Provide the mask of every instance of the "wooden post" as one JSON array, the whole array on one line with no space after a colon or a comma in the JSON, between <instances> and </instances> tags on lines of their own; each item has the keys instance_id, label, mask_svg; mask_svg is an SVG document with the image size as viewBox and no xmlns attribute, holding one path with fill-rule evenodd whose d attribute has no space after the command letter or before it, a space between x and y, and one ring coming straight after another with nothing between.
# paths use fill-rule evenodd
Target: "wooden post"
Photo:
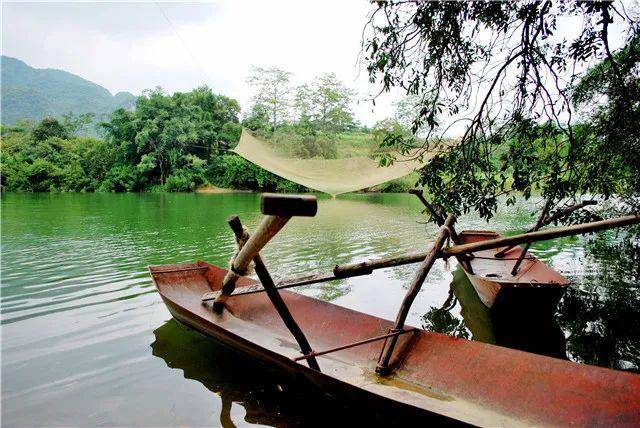
<instances>
[{"instance_id":1,"label":"wooden post","mask_svg":"<svg viewBox=\"0 0 640 428\"><path fill-rule=\"evenodd\" d=\"M534 231L539 229L547 215L552 203L552 199L548 199L545 203L541 212L537 219L535 224L532 229ZM516 275L522 262L524 259L531 245L531 242L527 242L521 253L513 267L511 273L512 277Z\"/></svg>"},{"instance_id":2,"label":"wooden post","mask_svg":"<svg viewBox=\"0 0 640 428\"><path fill-rule=\"evenodd\" d=\"M259 252L284 226L290 220L291 216L314 216L317 211L317 200L315 196L309 195L291 195L263 194L261 200L261 210L265 216L255 233L248 240L235 257L228 272L223 279L221 292L216 298L213 305L214 311L219 313L223 310L225 302L233 292L238 278L245 275L248 265Z\"/></svg>"},{"instance_id":3,"label":"wooden post","mask_svg":"<svg viewBox=\"0 0 640 428\"><path fill-rule=\"evenodd\" d=\"M394 330L402 330L413 302L414 301L434 263L438 257L441 249L450 235L450 227L455 223L455 216L449 215L441 227L432 247L421 264L416 275L409 288L401 305L395 321ZM376 367L376 372L380 374L387 374L389 362L398 339L398 336L394 336L384 342L383 351Z\"/></svg>"},{"instance_id":4,"label":"wooden post","mask_svg":"<svg viewBox=\"0 0 640 428\"><path fill-rule=\"evenodd\" d=\"M285 324L296 340L301 349L301 351L305 356L313 353L313 351L306 337L291 314L286 304L280 295L273 280L266 267L259 253L255 254L253 258L256 273L262 284L267 295ZM243 234L249 235L243 228L240 220L238 216L233 216L227 221L233 231L238 242L247 237ZM310 368L320 371L320 368L314 356L310 356L306 359Z\"/></svg>"},{"instance_id":5,"label":"wooden post","mask_svg":"<svg viewBox=\"0 0 640 428\"><path fill-rule=\"evenodd\" d=\"M409 192L411 194L416 195L421 202L426 208L430 212L431 216L435 219L438 225L441 226L444 224L445 218L438 212L433 207L428 201L424 198L422 189L410 189ZM465 254L457 257L458 262L464 266L468 273L473 274L473 268L471 264L470 260L474 256L471 254ZM453 228L453 224L450 229L451 233L451 238L456 245L461 243L454 226Z\"/></svg>"}]
</instances>

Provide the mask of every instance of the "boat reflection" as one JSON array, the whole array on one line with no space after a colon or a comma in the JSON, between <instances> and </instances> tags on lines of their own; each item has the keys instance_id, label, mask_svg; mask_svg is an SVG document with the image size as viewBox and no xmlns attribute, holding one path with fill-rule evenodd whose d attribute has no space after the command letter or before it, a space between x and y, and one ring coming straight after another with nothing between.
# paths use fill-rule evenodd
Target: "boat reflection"
<instances>
[{"instance_id":1,"label":"boat reflection","mask_svg":"<svg viewBox=\"0 0 640 428\"><path fill-rule=\"evenodd\" d=\"M294 424L298 421L302 423L305 412L309 411L301 401L297 392L283 379L281 374L270 370L243 355L226 348L215 341L171 319L154 331L155 340L151 345L153 355L163 359L170 368L182 370L185 378L198 381L209 390L219 395L221 400L219 411L219 423L226 428L236 426L231 416L233 403L239 403L246 412L242 426L246 423L276 426Z\"/></svg>"},{"instance_id":2,"label":"boat reflection","mask_svg":"<svg viewBox=\"0 0 640 428\"><path fill-rule=\"evenodd\" d=\"M155 339L151 346L153 355L164 360L169 368L181 370L185 378L195 380L220 397L219 408L211 410L219 414L219 421L212 421L213 426L233 427L254 424L273 426L341 426L345 425L400 426L417 423L424 424L442 423L442 418L429 416L423 412L417 412L408 406L400 406L393 403L383 403L372 398L356 397L333 397L309 385L224 346L213 340L171 319L154 331ZM238 421L237 410L233 412L234 404L242 406L246 413L243 421Z\"/></svg>"},{"instance_id":3,"label":"boat reflection","mask_svg":"<svg viewBox=\"0 0 640 428\"><path fill-rule=\"evenodd\" d=\"M429 330L464 338L511 348L557 358L567 359L566 352L566 341L563 333L551 312L547 311L540 311L534 306L524 309L520 306L517 311L512 311L503 305L500 310L490 309L483 304L465 273L458 267L453 274L453 279L450 285L449 295L442 307L432 307L422 318L422 327ZM453 312L459 302L460 317L456 316Z\"/></svg>"}]
</instances>

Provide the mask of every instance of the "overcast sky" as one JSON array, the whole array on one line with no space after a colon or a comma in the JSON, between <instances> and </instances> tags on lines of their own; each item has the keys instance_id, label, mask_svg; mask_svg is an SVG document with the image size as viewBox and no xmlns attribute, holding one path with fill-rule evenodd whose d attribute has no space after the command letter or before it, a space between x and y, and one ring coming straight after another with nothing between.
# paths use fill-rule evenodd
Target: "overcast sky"
<instances>
[{"instance_id":1,"label":"overcast sky","mask_svg":"<svg viewBox=\"0 0 640 428\"><path fill-rule=\"evenodd\" d=\"M359 92L361 100L355 107L356 116L363 123L371 125L377 120L392 115L391 95L376 101L375 109L367 97L376 90L367 83L366 71L357 65L362 30L371 6L367 1L322 1L310 2L236 1L213 3L110 3L62 2L48 3L2 2L2 52L38 68L57 68L65 70L104 86L112 92L127 91L138 94L145 89L161 86L169 92L186 91L205 83L218 92L238 99L244 109L249 106L250 90L245 82L250 65L278 66L294 73L294 83L300 83L322 72L335 72L339 78Z\"/></svg>"}]
</instances>

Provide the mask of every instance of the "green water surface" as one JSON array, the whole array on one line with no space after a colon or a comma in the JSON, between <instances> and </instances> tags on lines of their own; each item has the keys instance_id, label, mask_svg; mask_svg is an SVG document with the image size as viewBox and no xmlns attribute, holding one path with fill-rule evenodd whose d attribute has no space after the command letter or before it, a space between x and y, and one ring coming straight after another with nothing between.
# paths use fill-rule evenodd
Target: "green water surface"
<instances>
[{"instance_id":1,"label":"green water surface","mask_svg":"<svg viewBox=\"0 0 640 428\"><path fill-rule=\"evenodd\" d=\"M146 266L203 259L224 267L234 252L234 243L225 219L237 213L251 231L259 223L259 194L6 194L2 196L2 282L1 286L2 340L2 423L7 426L176 426L308 425L333 420L340 405L282 383L279 375L173 321L150 281ZM639 370L637 261L626 261L602 239L572 237L535 245L532 252L572 280L573 285L543 333L517 326L515 346L532 346L529 350L623 370ZM436 232L436 226L423 223L420 204L409 195L357 194L332 199L321 197L317 218L294 218L263 252L263 257L276 280L331 269L334 264L402 254L425 249ZM490 343L504 342L466 279L453 260L437 262L412 309L408 324ZM298 292L381 317L393 319L416 267L407 266L378 271L369 276L300 288ZM490 227L509 233L521 232L532 223L541 201L530 201L502 208ZM460 219L458 228L488 228L485 222L469 215ZM374 420L382 421L388 416L372 412Z\"/></svg>"}]
</instances>

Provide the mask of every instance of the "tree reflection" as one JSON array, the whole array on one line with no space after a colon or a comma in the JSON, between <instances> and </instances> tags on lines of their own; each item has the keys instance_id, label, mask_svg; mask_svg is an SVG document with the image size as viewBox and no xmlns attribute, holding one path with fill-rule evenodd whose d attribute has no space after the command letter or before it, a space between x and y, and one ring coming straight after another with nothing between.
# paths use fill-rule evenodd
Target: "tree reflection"
<instances>
[{"instance_id":1,"label":"tree reflection","mask_svg":"<svg viewBox=\"0 0 640 428\"><path fill-rule=\"evenodd\" d=\"M421 317L422 321L422 328L426 330L433 331L461 338L468 339L469 337L469 333L463 321L452 314L451 311L457 304L457 300L453 292L453 288L450 288L447 300L445 302L442 307L431 307L429 311Z\"/></svg>"},{"instance_id":2,"label":"tree reflection","mask_svg":"<svg viewBox=\"0 0 640 428\"><path fill-rule=\"evenodd\" d=\"M521 305L517 307L504 305L490 309L482 303L471 283L462 269L458 268L454 272L448 297L442 307L432 307L422 318L423 322L422 327L428 330L463 338L489 343L520 350L560 358L566 358L565 340L561 330L550 311L542 311L534 307L528 308ZM455 312L459 302L459 317Z\"/></svg>"},{"instance_id":3,"label":"tree reflection","mask_svg":"<svg viewBox=\"0 0 640 428\"><path fill-rule=\"evenodd\" d=\"M462 270L458 268L454 273L448 297L442 307L432 307L422 318L422 327L428 330L554 357L559 358L568 358L574 361L622 370L640 372L640 290L638 286L640 277L640 248L635 233L625 232L599 234L586 243L584 259L574 261L584 267L584 272L569 275L571 285L560 302L554 316L536 307L502 308L499 312L494 309L490 310L480 302L470 282Z\"/></svg>"},{"instance_id":4,"label":"tree reflection","mask_svg":"<svg viewBox=\"0 0 640 428\"><path fill-rule=\"evenodd\" d=\"M640 293L637 282L640 278L640 250L629 233L616 237L611 234L601 234L592 240L587 246L588 253L582 262L586 268L586 273L572 276L572 287L567 292L559 307L558 320L567 336L567 347L572 360L623 370L638 372L640 365Z\"/></svg>"}]
</instances>

